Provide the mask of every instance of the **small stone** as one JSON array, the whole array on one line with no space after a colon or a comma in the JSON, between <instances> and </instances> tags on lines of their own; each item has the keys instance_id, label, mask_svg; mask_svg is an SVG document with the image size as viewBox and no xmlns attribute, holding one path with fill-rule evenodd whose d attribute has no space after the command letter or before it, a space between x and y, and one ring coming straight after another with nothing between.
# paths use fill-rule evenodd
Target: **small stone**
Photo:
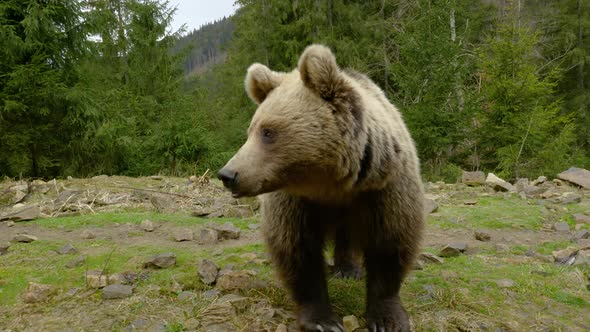
<instances>
[{"instance_id":1,"label":"small stone","mask_svg":"<svg viewBox=\"0 0 590 332\"><path fill-rule=\"evenodd\" d=\"M215 244L218 240L218 234L216 230L209 228L204 228L199 231L197 239L197 243L201 245L206 245Z\"/></svg>"},{"instance_id":2,"label":"small stone","mask_svg":"<svg viewBox=\"0 0 590 332\"><path fill-rule=\"evenodd\" d=\"M18 234L13 237L13 241L23 243L30 243L34 241L38 240L38 238L34 236L26 234Z\"/></svg>"},{"instance_id":3,"label":"small stone","mask_svg":"<svg viewBox=\"0 0 590 332\"><path fill-rule=\"evenodd\" d=\"M80 236L81 236L82 239L87 239L85 240L92 239L96 238L96 234L90 230L83 230Z\"/></svg>"},{"instance_id":4,"label":"small stone","mask_svg":"<svg viewBox=\"0 0 590 332\"><path fill-rule=\"evenodd\" d=\"M5 224L7 227L13 227L15 224L15 222L10 220L8 221L6 221Z\"/></svg>"},{"instance_id":5,"label":"small stone","mask_svg":"<svg viewBox=\"0 0 590 332\"><path fill-rule=\"evenodd\" d=\"M488 173L488 175L485 181L488 185L492 186L492 188L496 191L501 191L505 192L510 191L515 191L515 190L514 186L493 174L494 173Z\"/></svg>"},{"instance_id":6,"label":"small stone","mask_svg":"<svg viewBox=\"0 0 590 332\"><path fill-rule=\"evenodd\" d=\"M568 248L561 250L557 250L552 252L552 255L557 263L567 265L571 265L569 264L573 263L572 259L578 251L577 248L572 247L568 247Z\"/></svg>"},{"instance_id":7,"label":"small stone","mask_svg":"<svg viewBox=\"0 0 590 332\"><path fill-rule=\"evenodd\" d=\"M203 295L201 295L203 299L210 299L219 296L221 292L217 289L213 289L206 291L201 294Z\"/></svg>"},{"instance_id":8,"label":"small stone","mask_svg":"<svg viewBox=\"0 0 590 332\"><path fill-rule=\"evenodd\" d=\"M582 239L589 239L590 237L590 231L588 230L579 230L574 236L574 240L576 241Z\"/></svg>"},{"instance_id":9,"label":"small stone","mask_svg":"<svg viewBox=\"0 0 590 332\"><path fill-rule=\"evenodd\" d=\"M542 184L547 181L547 177L545 176L539 176L537 179L532 182L532 183L533 186L537 186L541 184Z\"/></svg>"},{"instance_id":10,"label":"small stone","mask_svg":"<svg viewBox=\"0 0 590 332\"><path fill-rule=\"evenodd\" d=\"M217 288L223 291L242 290L246 290L256 288L260 288L259 283L254 278L254 273L250 271L227 271L222 274L220 273L218 277L216 282Z\"/></svg>"},{"instance_id":11,"label":"small stone","mask_svg":"<svg viewBox=\"0 0 590 332\"><path fill-rule=\"evenodd\" d=\"M230 294L232 293L224 295L217 300L218 303L225 303L223 302L230 303L236 310L240 311L243 311L248 307L250 303L250 299L236 294Z\"/></svg>"},{"instance_id":12,"label":"small stone","mask_svg":"<svg viewBox=\"0 0 590 332\"><path fill-rule=\"evenodd\" d=\"M576 193L568 192L567 192L563 194L559 199L560 202L565 205L569 204L580 203L582 199L582 196Z\"/></svg>"},{"instance_id":13,"label":"small stone","mask_svg":"<svg viewBox=\"0 0 590 332\"><path fill-rule=\"evenodd\" d=\"M103 288L103 292L102 295L103 299L121 299L126 298L131 296L133 292L133 287L128 285L114 284L113 285L109 285Z\"/></svg>"},{"instance_id":14,"label":"small stone","mask_svg":"<svg viewBox=\"0 0 590 332\"><path fill-rule=\"evenodd\" d=\"M477 204L479 202L476 200L467 200L463 201L464 206L465 205L472 206Z\"/></svg>"},{"instance_id":15,"label":"small stone","mask_svg":"<svg viewBox=\"0 0 590 332\"><path fill-rule=\"evenodd\" d=\"M146 261L143 263L143 267L146 268L167 268L176 265L176 255L173 253L164 253L162 254L156 255L151 257Z\"/></svg>"},{"instance_id":16,"label":"small stone","mask_svg":"<svg viewBox=\"0 0 590 332\"><path fill-rule=\"evenodd\" d=\"M0 244L0 256L4 255L8 253L8 249L10 248L10 243L2 243L4 244Z\"/></svg>"},{"instance_id":17,"label":"small stone","mask_svg":"<svg viewBox=\"0 0 590 332\"><path fill-rule=\"evenodd\" d=\"M465 184L469 186L474 186L483 185L485 181L485 173L480 171L472 172L463 171L462 176L462 183Z\"/></svg>"},{"instance_id":18,"label":"small stone","mask_svg":"<svg viewBox=\"0 0 590 332\"><path fill-rule=\"evenodd\" d=\"M216 230L218 234L218 240L234 239L238 239L240 235L240 229L236 227L233 223L229 222L220 225L220 224L213 222L208 222L205 226L212 229Z\"/></svg>"},{"instance_id":19,"label":"small stone","mask_svg":"<svg viewBox=\"0 0 590 332\"><path fill-rule=\"evenodd\" d=\"M113 274L108 276L108 284L127 284L128 282L128 281L124 274L120 273L115 273Z\"/></svg>"},{"instance_id":20,"label":"small stone","mask_svg":"<svg viewBox=\"0 0 590 332\"><path fill-rule=\"evenodd\" d=\"M588 216L581 214L576 213L576 214L573 215L573 217L576 223L585 223L590 224L590 216Z\"/></svg>"},{"instance_id":21,"label":"small stone","mask_svg":"<svg viewBox=\"0 0 590 332\"><path fill-rule=\"evenodd\" d=\"M441 258L433 254L426 252L424 252L420 254L419 259L427 263L431 263L440 264L444 263L444 260Z\"/></svg>"},{"instance_id":22,"label":"small stone","mask_svg":"<svg viewBox=\"0 0 590 332\"><path fill-rule=\"evenodd\" d=\"M558 232L569 232L569 226L567 223L563 222L557 222L552 225L553 230L554 230Z\"/></svg>"},{"instance_id":23,"label":"small stone","mask_svg":"<svg viewBox=\"0 0 590 332\"><path fill-rule=\"evenodd\" d=\"M204 284L209 285L215 283L219 271L219 267L213 262L204 258L199 265L198 272L200 279Z\"/></svg>"},{"instance_id":24,"label":"small stone","mask_svg":"<svg viewBox=\"0 0 590 332\"><path fill-rule=\"evenodd\" d=\"M182 291L177 297L178 300L181 301L185 301L194 299L196 296L197 295L192 292L188 291Z\"/></svg>"},{"instance_id":25,"label":"small stone","mask_svg":"<svg viewBox=\"0 0 590 332\"><path fill-rule=\"evenodd\" d=\"M52 287L49 285L38 284L33 282L29 282L28 286L23 296L23 301L26 303L36 303L46 301L49 297L52 291Z\"/></svg>"},{"instance_id":26,"label":"small stone","mask_svg":"<svg viewBox=\"0 0 590 332\"><path fill-rule=\"evenodd\" d=\"M515 282L513 280L509 279L498 279L500 280L496 280L496 284L501 288L510 288L515 286Z\"/></svg>"},{"instance_id":27,"label":"small stone","mask_svg":"<svg viewBox=\"0 0 590 332\"><path fill-rule=\"evenodd\" d=\"M77 253L77 249L71 244L67 244L63 246L56 250L57 253L61 255L64 255Z\"/></svg>"},{"instance_id":28,"label":"small stone","mask_svg":"<svg viewBox=\"0 0 590 332\"><path fill-rule=\"evenodd\" d=\"M346 332L352 332L359 328L360 328L360 326L357 317L353 315L351 315L343 317L343 322L344 328Z\"/></svg>"},{"instance_id":29,"label":"small stone","mask_svg":"<svg viewBox=\"0 0 590 332\"><path fill-rule=\"evenodd\" d=\"M173 231L173 236L175 241L178 242L188 241L192 241L194 237L193 234L192 230L187 228L178 228Z\"/></svg>"},{"instance_id":30,"label":"small stone","mask_svg":"<svg viewBox=\"0 0 590 332\"><path fill-rule=\"evenodd\" d=\"M108 276L103 273L102 271L98 270L92 270L86 272L86 283L89 288L93 288L95 289L104 287L108 285Z\"/></svg>"},{"instance_id":31,"label":"small stone","mask_svg":"<svg viewBox=\"0 0 590 332\"><path fill-rule=\"evenodd\" d=\"M258 223L251 223L247 225L250 230L258 230L260 228L260 224Z\"/></svg>"},{"instance_id":32,"label":"small stone","mask_svg":"<svg viewBox=\"0 0 590 332\"><path fill-rule=\"evenodd\" d=\"M140 228L146 232L153 232L155 228L153 222L149 220L143 220L140 225Z\"/></svg>"},{"instance_id":33,"label":"small stone","mask_svg":"<svg viewBox=\"0 0 590 332\"><path fill-rule=\"evenodd\" d=\"M65 267L68 268L74 268L78 267L82 265L86 262L86 257L84 256L80 256L75 259L65 264Z\"/></svg>"},{"instance_id":34,"label":"small stone","mask_svg":"<svg viewBox=\"0 0 590 332\"><path fill-rule=\"evenodd\" d=\"M466 244L461 242L456 242L445 246L439 253L440 258L441 257L451 257L458 256L466 250Z\"/></svg>"},{"instance_id":35,"label":"small stone","mask_svg":"<svg viewBox=\"0 0 590 332\"><path fill-rule=\"evenodd\" d=\"M491 240L491 235L488 233L484 231L478 230L476 230L474 236L475 234L475 238L480 241L487 242Z\"/></svg>"},{"instance_id":36,"label":"small stone","mask_svg":"<svg viewBox=\"0 0 590 332\"><path fill-rule=\"evenodd\" d=\"M574 265L577 265L590 266L590 249L586 250L580 250L578 253L574 262Z\"/></svg>"},{"instance_id":37,"label":"small stone","mask_svg":"<svg viewBox=\"0 0 590 332\"><path fill-rule=\"evenodd\" d=\"M580 239L576 241L578 246L577 246L579 250L589 250L590 248L590 238L588 239Z\"/></svg>"},{"instance_id":38,"label":"small stone","mask_svg":"<svg viewBox=\"0 0 590 332\"><path fill-rule=\"evenodd\" d=\"M439 206L437 202L433 199L429 198L425 198L424 203L424 209L427 214L430 214L438 211Z\"/></svg>"},{"instance_id":39,"label":"small stone","mask_svg":"<svg viewBox=\"0 0 590 332\"><path fill-rule=\"evenodd\" d=\"M279 324L277 327L276 331L274 332L288 332L288 329L286 325L284 324Z\"/></svg>"},{"instance_id":40,"label":"small stone","mask_svg":"<svg viewBox=\"0 0 590 332\"><path fill-rule=\"evenodd\" d=\"M149 321L140 318L135 320L128 325L126 329L129 331L145 331L148 329L149 325Z\"/></svg>"}]
</instances>

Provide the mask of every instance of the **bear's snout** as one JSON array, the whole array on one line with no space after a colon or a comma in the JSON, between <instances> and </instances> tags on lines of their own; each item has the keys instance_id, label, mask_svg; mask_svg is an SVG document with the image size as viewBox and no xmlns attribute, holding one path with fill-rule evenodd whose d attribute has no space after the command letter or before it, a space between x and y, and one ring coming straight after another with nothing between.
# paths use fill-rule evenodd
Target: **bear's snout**
<instances>
[{"instance_id":1,"label":"bear's snout","mask_svg":"<svg viewBox=\"0 0 590 332\"><path fill-rule=\"evenodd\" d=\"M226 168L222 168L217 174L218 178L222 181L225 187L233 191L236 183L237 176L237 172L234 171Z\"/></svg>"}]
</instances>

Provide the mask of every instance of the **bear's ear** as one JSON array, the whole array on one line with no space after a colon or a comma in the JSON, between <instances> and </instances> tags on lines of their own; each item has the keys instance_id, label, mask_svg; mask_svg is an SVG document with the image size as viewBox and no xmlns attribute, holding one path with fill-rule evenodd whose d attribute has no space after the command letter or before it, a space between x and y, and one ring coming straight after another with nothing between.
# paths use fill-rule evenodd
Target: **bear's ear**
<instances>
[{"instance_id":1,"label":"bear's ear","mask_svg":"<svg viewBox=\"0 0 590 332\"><path fill-rule=\"evenodd\" d=\"M249 97L257 104L261 104L266 98L269 93L281 83L284 75L283 73L274 72L267 67L259 63L255 63L248 68L245 83L246 91Z\"/></svg>"},{"instance_id":2,"label":"bear's ear","mask_svg":"<svg viewBox=\"0 0 590 332\"><path fill-rule=\"evenodd\" d=\"M334 55L328 47L321 45L310 45L305 50L301 56L298 64L298 68L302 80L306 86L319 94L324 99L329 100L333 99L344 85L344 81Z\"/></svg>"}]
</instances>

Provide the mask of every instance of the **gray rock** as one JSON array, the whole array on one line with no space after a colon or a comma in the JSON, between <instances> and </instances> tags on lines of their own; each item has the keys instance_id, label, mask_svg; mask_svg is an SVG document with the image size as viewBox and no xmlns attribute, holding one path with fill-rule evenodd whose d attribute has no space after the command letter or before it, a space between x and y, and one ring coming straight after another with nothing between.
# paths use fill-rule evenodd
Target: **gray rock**
<instances>
[{"instance_id":1,"label":"gray rock","mask_svg":"<svg viewBox=\"0 0 590 332\"><path fill-rule=\"evenodd\" d=\"M244 297L240 295L229 293L231 294L228 294L224 295L217 300L218 303L225 303L223 302L229 303L237 310L241 312L247 309L251 301L250 298Z\"/></svg>"},{"instance_id":2,"label":"gray rock","mask_svg":"<svg viewBox=\"0 0 590 332\"><path fill-rule=\"evenodd\" d=\"M218 233L216 230L209 228L204 228L200 230L199 231L197 238L197 243L203 245L208 245L217 243L218 239Z\"/></svg>"},{"instance_id":3,"label":"gray rock","mask_svg":"<svg viewBox=\"0 0 590 332\"><path fill-rule=\"evenodd\" d=\"M101 288L107 286L108 282L108 276L105 274L100 270L89 270L91 271L87 271L85 276L86 278L86 283L89 288L98 289L96 288Z\"/></svg>"},{"instance_id":4,"label":"gray rock","mask_svg":"<svg viewBox=\"0 0 590 332\"><path fill-rule=\"evenodd\" d=\"M510 288L515 286L515 282L513 280L509 279L498 279L500 280L496 280L496 284L501 288Z\"/></svg>"},{"instance_id":5,"label":"gray rock","mask_svg":"<svg viewBox=\"0 0 590 332\"><path fill-rule=\"evenodd\" d=\"M251 223L247 225L250 230L258 230L260 228L260 224L258 223Z\"/></svg>"},{"instance_id":6,"label":"gray rock","mask_svg":"<svg viewBox=\"0 0 590 332\"><path fill-rule=\"evenodd\" d=\"M205 226L208 228L216 230L218 235L218 240L234 239L238 239L240 235L240 229L236 227L233 223L227 222L223 224L219 224L214 222L208 222Z\"/></svg>"},{"instance_id":7,"label":"gray rock","mask_svg":"<svg viewBox=\"0 0 590 332\"><path fill-rule=\"evenodd\" d=\"M456 242L445 246L439 253L440 258L441 257L451 257L458 256L465 251L467 247L465 243L460 242Z\"/></svg>"},{"instance_id":8,"label":"gray rock","mask_svg":"<svg viewBox=\"0 0 590 332\"><path fill-rule=\"evenodd\" d=\"M462 183L463 183L470 186L474 186L483 185L485 182L485 173L480 171L472 172L463 171L462 176Z\"/></svg>"},{"instance_id":9,"label":"gray rock","mask_svg":"<svg viewBox=\"0 0 590 332\"><path fill-rule=\"evenodd\" d=\"M31 206L11 213L0 215L0 221L4 221L8 220L13 221L23 221L32 220L37 218L41 216L41 211L39 206Z\"/></svg>"},{"instance_id":10,"label":"gray rock","mask_svg":"<svg viewBox=\"0 0 590 332\"><path fill-rule=\"evenodd\" d=\"M242 271L229 271L219 274L216 282L217 288L222 291L245 290L260 288L264 286L262 280L255 280L255 273L248 271L244 270Z\"/></svg>"},{"instance_id":11,"label":"gray rock","mask_svg":"<svg viewBox=\"0 0 590 332\"><path fill-rule=\"evenodd\" d=\"M434 200L430 198L425 198L424 205L424 209L427 214L433 213L437 211L438 211L439 206L437 202Z\"/></svg>"},{"instance_id":12,"label":"gray rock","mask_svg":"<svg viewBox=\"0 0 590 332\"><path fill-rule=\"evenodd\" d=\"M472 206L477 204L479 202L476 200L467 200L463 201L463 204L466 205Z\"/></svg>"},{"instance_id":13,"label":"gray rock","mask_svg":"<svg viewBox=\"0 0 590 332\"><path fill-rule=\"evenodd\" d=\"M431 263L440 264L444 263L444 260L441 258L433 254L426 252L424 252L420 254L419 259L427 263Z\"/></svg>"},{"instance_id":14,"label":"gray rock","mask_svg":"<svg viewBox=\"0 0 590 332\"><path fill-rule=\"evenodd\" d=\"M178 300L181 301L185 301L194 299L196 296L197 295L192 292L188 291L182 291L177 297Z\"/></svg>"},{"instance_id":15,"label":"gray rock","mask_svg":"<svg viewBox=\"0 0 590 332\"><path fill-rule=\"evenodd\" d=\"M8 253L8 250L10 246L10 243L4 243L0 244L0 256L4 255Z\"/></svg>"},{"instance_id":16,"label":"gray rock","mask_svg":"<svg viewBox=\"0 0 590 332\"><path fill-rule=\"evenodd\" d=\"M480 230L476 230L474 234L475 238L480 241L487 242L491 240L491 235L488 233L484 231Z\"/></svg>"},{"instance_id":17,"label":"gray rock","mask_svg":"<svg viewBox=\"0 0 590 332\"><path fill-rule=\"evenodd\" d=\"M582 196L576 193L569 192L565 192L558 200L558 202L565 205L571 204L580 203L582 199Z\"/></svg>"},{"instance_id":18,"label":"gray rock","mask_svg":"<svg viewBox=\"0 0 590 332\"><path fill-rule=\"evenodd\" d=\"M360 328L360 325L356 316L352 315L347 316L343 317L343 323L345 331L346 332L352 332Z\"/></svg>"},{"instance_id":19,"label":"gray rock","mask_svg":"<svg viewBox=\"0 0 590 332\"><path fill-rule=\"evenodd\" d=\"M80 236L81 236L82 239L92 239L96 238L96 234L90 230L83 230Z\"/></svg>"},{"instance_id":20,"label":"gray rock","mask_svg":"<svg viewBox=\"0 0 590 332\"><path fill-rule=\"evenodd\" d=\"M52 291L52 286L48 285L38 284L33 282L29 282L28 286L23 296L23 301L26 303L35 303L42 302L46 301L49 297Z\"/></svg>"},{"instance_id":21,"label":"gray rock","mask_svg":"<svg viewBox=\"0 0 590 332\"><path fill-rule=\"evenodd\" d=\"M556 178L567 181L582 187L586 189L590 189L590 171L584 169L572 167L568 169L568 170L558 174Z\"/></svg>"},{"instance_id":22,"label":"gray rock","mask_svg":"<svg viewBox=\"0 0 590 332\"><path fill-rule=\"evenodd\" d=\"M75 259L66 263L65 266L67 268L74 268L78 267L82 265L86 262L86 257L84 256L80 256Z\"/></svg>"},{"instance_id":23,"label":"gray rock","mask_svg":"<svg viewBox=\"0 0 590 332\"><path fill-rule=\"evenodd\" d=\"M582 239L590 239L590 231L588 230L579 230L574 236L574 240L576 241Z\"/></svg>"},{"instance_id":24,"label":"gray rock","mask_svg":"<svg viewBox=\"0 0 590 332\"><path fill-rule=\"evenodd\" d=\"M146 232L150 232L154 231L155 228L153 222L149 220L143 220L140 224L140 228Z\"/></svg>"},{"instance_id":25,"label":"gray rock","mask_svg":"<svg viewBox=\"0 0 590 332\"><path fill-rule=\"evenodd\" d=\"M143 263L143 267L146 268L167 268L176 265L176 255L173 253L164 253L162 254L156 255L151 257L146 261Z\"/></svg>"},{"instance_id":26,"label":"gray rock","mask_svg":"<svg viewBox=\"0 0 590 332\"><path fill-rule=\"evenodd\" d=\"M26 234L18 234L13 237L13 241L17 242L26 243L30 243L34 241L38 240L38 238L34 236Z\"/></svg>"},{"instance_id":27,"label":"gray rock","mask_svg":"<svg viewBox=\"0 0 590 332\"><path fill-rule=\"evenodd\" d=\"M585 223L590 224L590 216L585 215L583 214L579 214L577 213L573 215L573 217L576 223Z\"/></svg>"},{"instance_id":28,"label":"gray rock","mask_svg":"<svg viewBox=\"0 0 590 332\"><path fill-rule=\"evenodd\" d=\"M577 248L569 247L568 248L561 250L557 250L552 252L552 255L556 262L560 264L569 265L573 263L575 255L577 254L578 250Z\"/></svg>"},{"instance_id":29,"label":"gray rock","mask_svg":"<svg viewBox=\"0 0 590 332\"><path fill-rule=\"evenodd\" d=\"M580 250L577 254L574 263L574 265L577 265L590 266L590 250Z\"/></svg>"},{"instance_id":30,"label":"gray rock","mask_svg":"<svg viewBox=\"0 0 590 332\"><path fill-rule=\"evenodd\" d=\"M150 201L152 204L156 209L156 210L161 211L165 210L172 206L173 204L172 200L170 198L163 195L153 195L151 196L150 197Z\"/></svg>"},{"instance_id":31,"label":"gray rock","mask_svg":"<svg viewBox=\"0 0 590 332\"><path fill-rule=\"evenodd\" d=\"M61 255L73 254L78 252L76 248L71 244L67 244L63 246L56 250L57 253Z\"/></svg>"},{"instance_id":32,"label":"gray rock","mask_svg":"<svg viewBox=\"0 0 590 332\"><path fill-rule=\"evenodd\" d=\"M193 232L191 229L187 228L178 228L173 231L173 236L175 241L179 242L188 241L192 241L194 238Z\"/></svg>"},{"instance_id":33,"label":"gray rock","mask_svg":"<svg viewBox=\"0 0 590 332\"><path fill-rule=\"evenodd\" d=\"M529 186L529 180L526 178L518 178L515 184L514 185L517 191L523 191L524 189L525 188Z\"/></svg>"},{"instance_id":34,"label":"gray rock","mask_svg":"<svg viewBox=\"0 0 590 332\"><path fill-rule=\"evenodd\" d=\"M146 331L148 328L150 324L149 321L139 318L141 319L137 319L132 322L126 328L127 331Z\"/></svg>"},{"instance_id":35,"label":"gray rock","mask_svg":"<svg viewBox=\"0 0 590 332\"><path fill-rule=\"evenodd\" d=\"M205 299L209 299L217 297L221 294L221 291L217 289L213 289L205 291L202 294L202 298Z\"/></svg>"},{"instance_id":36,"label":"gray rock","mask_svg":"<svg viewBox=\"0 0 590 332\"><path fill-rule=\"evenodd\" d=\"M547 181L547 177L545 176L539 176L537 179L532 182L532 183L533 186L537 186L541 184L542 184Z\"/></svg>"},{"instance_id":37,"label":"gray rock","mask_svg":"<svg viewBox=\"0 0 590 332\"><path fill-rule=\"evenodd\" d=\"M133 292L133 287L128 285L114 284L103 287L102 294L103 299L123 299L131 296Z\"/></svg>"},{"instance_id":38,"label":"gray rock","mask_svg":"<svg viewBox=\"0 0 590 332\"><path fill-rule=\"evenodd\" d=\"M200 263L198 268L198 272L200 279L204 284L209 285L215 283L219 271L219 267L213 262L204 258Z\"/></svg>"},{"instance_id":39,"label":"gray rock","mask_svg":"<svg viewBox=\"0 0 590 332\"><path fill-rule=\"evenodd\" d=\"M558 232L569 232L569 226L567 223L563 222L557 222L553 224L552 229Z\"/></svg>"},{"instance_id":40,"label":"gray rock","mask_svg":"<svg viewBox=\"0 0 590 332\"><path fill-rule=\"evenodd\" d=\"M488 175L485 181L485 183L489 185L496 191L501 191L505 192L510 191L515 191L515 187L509 183L498 177L492 173L488 173Z\"/></svg>"}]
</instances>

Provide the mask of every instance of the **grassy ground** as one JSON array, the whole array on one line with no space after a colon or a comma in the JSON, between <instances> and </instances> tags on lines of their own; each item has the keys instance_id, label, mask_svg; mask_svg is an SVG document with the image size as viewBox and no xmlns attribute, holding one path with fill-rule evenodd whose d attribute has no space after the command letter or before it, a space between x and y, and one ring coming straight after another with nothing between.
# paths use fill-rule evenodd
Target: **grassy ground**
<instances>
[{"instance_id":1,"label":"grassy ground","mask_svg":"<svg viewBox=\"0 0 590 332\"><path fill-rule=\"evenodd\" d=\"M0 329L31 331L72 329L76 331L105 330L122 331L139 318L166 331L200 330L198 322L200 316L213 300L201 295L212 288L198 281L197 266L200 259L209 258L222 267L232 264L235 269L252 269L267 286L242 294L258 301L265 300L274 308L292 310L292 304L282 288L278 286L269 264L248 262L242 255L254 253L259 258L265 258L264 247L256 234L249 241L216 247L202 247L194 243L177 243L164 238L160 241L138 241L150 235L139 230L137 226L142 220L149 219L170 227L197 227L212 220L192 217L182 214L163 214L132 210L71 217L41 219L15 226L11 230L36 230L55 235L29 244L12 244L9 254L0 257ZM576 245L569 236L549 232L543 227L549 222L564 221L575 227L571 213L590 210L587 199L580 204L567 205L566 210L550 211L542 205L513 196L477 196L477 205L463 205L463 199L472 199L472 191L442 201L440 209L429 221L424 250L436 253L447 240L469 237L469 246L475 249L466 255L445 259L444 264L426 264L423 269L414 271L407 280L401 294L410 314L416 331L570 331L590 331L590 268L586 266L563 266L526 256L528 250L549 256L552 251ZM87 289L84 276L87 270L101 269L108 273L128 271L142 272L141 264L147 256L170 251L177 255L177 266L168 269L150 270L148 279L137 282L133 297L122 300L103 301L99 292ZM364 281L329 279L333 306L340 315L355 315L362 319L364 304ZM249 331L261 326L273 331L278 323L292 323L290 316L278 315L261 325L252 325L257 318L248 312L239 312L231 320L238 330ZM46 303L24 304L21 298L29 281L52 285L55 293ZM89 228L113 235L87 240L71 235ZM486 230L493 234L491 243L480 243L472 239L472 229ZM246 233L255 233L247 228L255 219L221 219L214 222L232 222ZM58 255L53 251L67 243L73 243L80 253L75 255ZM64 265L79 255L87 256L86 263L70 270ZM180 301L176 295L181 291L194 291L195 299ZM127 236L123 242L115 236L125 224ZM497 243L504 243L505 249L498 250ZM78 289L76 295L66 294L73 289Z\"/></svg>"}]
</instances>

